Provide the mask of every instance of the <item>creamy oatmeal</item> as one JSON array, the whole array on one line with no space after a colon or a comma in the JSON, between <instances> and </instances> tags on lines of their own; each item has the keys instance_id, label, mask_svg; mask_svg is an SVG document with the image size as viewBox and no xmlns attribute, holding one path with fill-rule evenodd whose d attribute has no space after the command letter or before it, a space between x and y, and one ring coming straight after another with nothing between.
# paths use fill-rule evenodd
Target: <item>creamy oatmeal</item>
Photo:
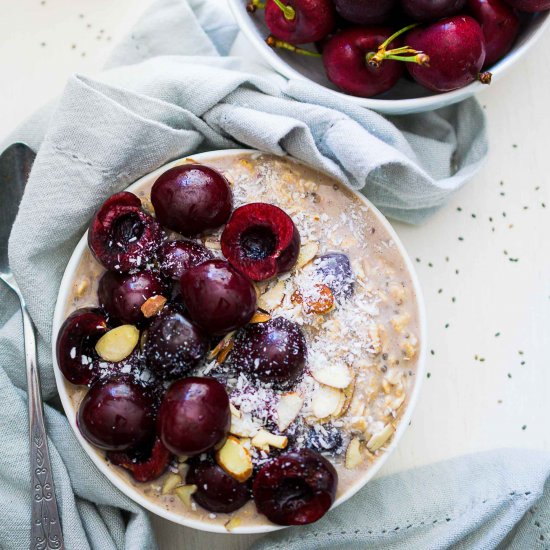
<instances>
[{"instance_id":1,"label":"creamy oatmeal","mask_svg":"<svg viewBox=\"0 0 550 550\"><path fill-rule=\"evenodd\" d=\"M257 384L242 372L236 372L231 365L231 351L239 334L230 333L214 348L193 374L220 378L226 386L231 402L231 434L248 450L256 469L282 449L310 447L326 456L336 467L339 477L337 498L354 485L385 451L408 404L416 379L420 332L418 307L413 285L403 257L389 234L365 204L335 181L291 160L267 155L245 154L211 160L207 164L224 174L231 184L236 207L253 202L267 202L278 206L291 216L300 233L301 247L297 263L293 270L268 281L256 283L259 307L254 323L283 316L302 327L307 343L307 361L304 374L293 388L280 390ZM108 463L113 470L152 501L172 511L232 528L268 523L265 517L257 513L252 500L233 514L213 514L197 506L191 497L192 491L185 483L187 463L181 458L172 462L167 473L153 482L138 483L125 471ZM75 275L73 294L66 308L67 315L79 308L97 305L97 282L104 270L86 249ZM222 257L219 230L201 240L215 256ZM67 383L67 387L76 409L88 389ZM122 366L122 372L138 371L137 376L146 382L151 375L146 369L129 362ZM134 190L147 210L152 211L149 186ZM342 267L340 254L349 257L350 272Z\"/></svg>"}]
</instances>

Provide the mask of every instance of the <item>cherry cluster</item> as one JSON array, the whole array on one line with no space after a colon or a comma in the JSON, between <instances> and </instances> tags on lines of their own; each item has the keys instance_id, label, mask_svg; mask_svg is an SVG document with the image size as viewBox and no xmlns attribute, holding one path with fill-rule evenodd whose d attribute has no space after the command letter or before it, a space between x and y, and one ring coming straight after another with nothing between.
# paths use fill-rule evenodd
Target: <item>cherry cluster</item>
<instances>
[{"instance_id":1,"label":"cherry cluster","mask_svg":"<svg viewBox=\"0 0 550 550\"><path fill-rule=\"evenodd\" d=\"M231 420L230 400L223 380L198 375L195 369L205 362L209 351L232 331L239 331L232 358L234 368L274 390L290 389L303 375L307 353L306 339L298 324L280 317L249 325L258 308L254 281L268 280L295 267L300 250L300 235L290 216L273 204L253 203L234 209L230 184L220 172L200 164L188 164L167 170L156 180L151 191L152 208L145 209L141 198L129 191L116 194L106 200L93 217L88 234L89 249L104 270L97 284L97 307L78 308L64 321L57 338L57 364L69 382L90 387L79 406L77 424L86 441L106 452L108 461L129 471L137 482L149 482L164 474L177 457L188 457L187 486L195 486L194 501L211 512L231 513L245 504L253 494L259 511L275 522L287 524L308 523L322 517L335 499L337 475L332 465L316 451L304 448L280 454L254 473L251 461L243 461L249 470L241 471L239 462L230 467L234 449L245 452L236 439L229 435ZM223 227L220 241L221 253L217 257L197 238Z\"/></svg>"},{"instance_id":2,"label":"cherry cluster","mask_svg":"<svg viewBox=\"0 0 550 550\"><path fill-rule=\"evenodd\" d=\"M247 8L251 13L263 8L267 27L271 34L266 41L272 47L285 49L303 55L322 58L327 77L341 90L351 95L362 97L374 97L389 91L405 75L431 91L439 93L461 88L477 80L487 84L491 81L490 67L508 53L519 33L521 12L533 13L550 9L550 0L265 0L250 0ZM313 43L314 48L305 49L299 46Z\"/></svg>"}]
</instances>

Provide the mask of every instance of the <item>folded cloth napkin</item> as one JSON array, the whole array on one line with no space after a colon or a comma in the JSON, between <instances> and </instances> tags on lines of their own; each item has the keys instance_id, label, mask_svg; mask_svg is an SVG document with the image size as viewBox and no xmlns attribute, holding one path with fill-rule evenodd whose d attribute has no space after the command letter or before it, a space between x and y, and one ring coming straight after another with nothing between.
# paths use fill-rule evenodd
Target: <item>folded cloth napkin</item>
<instances>
[{"instance_id":1,"label":"folded cloth napkin","mask_svg":"<svg viewBox=\"0 0 550 550\"><path fill-rule=\"evenodd\" d=\"M155 5L113 55L109 70L94 78L77 76L70 79L60 99L24 124L8 141L23 140L39 151L10 240L10 261L38 330L39 357L50 446L67 550L153 549L155 544L147 514L113 487L96 469L75 439L57 401L50 349L52 316L60 279L71 253L96 208L104 199L169 160L202 150L247 146L278 154L291 154L362 190L388 214L413 223L424 220L477 170L487 150L482 111L474 100L430 114L388 119L352 105L336 101L331 95L300 82L291 82L236 58L226 57L238 32L223 4L214 0L162 0ZM548 463L538 456L521 458L522 469L515 468L516 454L457 463L373 483L350 503L331 514L316 528L304 532L334 547L330 525L337 526L348 546L373 544L380 548L438 548L491 531L483 540L496 542L541 494ZM0 548L11 549L29 548L29 521L30 517L26 399L22 332L15 297L0 285L0 498L4 505L0 520ZM469 508L490 493L491 503L472 515ZM515 499L495 489L509 486L524 494ZM415 533L416 546L409 546L406 532ZM534 531L519 524L516 536ZM305 538L294 544L321 547ZM264 542L262 548L286 544L282 541ZM450 503L463 502L466 512ZM281 537L295 537L290 530Z\"/></svg>"}]
</instances>

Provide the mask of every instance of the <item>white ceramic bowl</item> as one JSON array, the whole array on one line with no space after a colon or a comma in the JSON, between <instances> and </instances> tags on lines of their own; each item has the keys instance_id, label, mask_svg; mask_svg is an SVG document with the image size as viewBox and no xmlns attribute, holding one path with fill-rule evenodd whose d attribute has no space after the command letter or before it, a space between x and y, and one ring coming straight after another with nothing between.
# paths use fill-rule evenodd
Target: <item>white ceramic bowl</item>
<instances>
[{"instance_id":1,"label":"white ceramic bowl","mask_svg":"<svg viewBox=\"0 0 550 550\"><path fill-rule=\"evenodd\" d=\"M192 515L186 516L168 511L163 507L147 499L121 476L108 466L103 454L85 440L76 425L76 412L67 390L72 386L65 379L59 368L56 358L56 345L57 335L66 315L65 311L71 294L76 270L87 247L87 231L76 247L70 259L61 282L54 314L52 330L52 355L57 388L68 420L79 442L101 472L120 490L130 498L148 510L175 523L205 531L223 533L228 533L224 527L195 519ZM420 330L419 338L420 346L415 384L408 406L401 419L392 441L387 450L370 469L358 475L357 483L338 498L333 506L337 506L355 494L374 476L386 461L395 448L409 424L418 396L421 384L425 377L426 334L424 302L420 286L412 263L397 235L389 223L379 211L362 195L354 193L376 216L395 242L409 271L417 298ZM235 156L259 153L253 150L225 150L192 155L193 160L206 164L214 158ZM181 159L170 163L143 177L126 189L130 191L152 183L166 170L180 163L185 159ZM282 528L271 524L237 528L231 532L237 534L271 532Z\"/></svg>"},{"instance_id":2,"label":"white ceramic bowl","mask_svg":"<svg viewBox=\"0 0 550 550\"><path fill-rule=\"evenodd\" d=\"M234 16L240 28L259 56L279 73L289 79L299 79L311 82L331 91L336 96L356 104L385 114L396 115L429 111L456 103L477 93L487 87L479 82L475 82L463 88L451 92L436 94L415 83L403 79L391 90L377 98L362 98L349 95L339 91L327 78L321 60L294 54L283 50L274 50L265 43L265 38L270 34L263 20L263 10L258 10L252 15L246 11L247 0L228 0ZM512 50L490 69L493 74L493 84L527 52L550 25L550 11L524 17L520 34Z\"/></svg>"}]
</instances>

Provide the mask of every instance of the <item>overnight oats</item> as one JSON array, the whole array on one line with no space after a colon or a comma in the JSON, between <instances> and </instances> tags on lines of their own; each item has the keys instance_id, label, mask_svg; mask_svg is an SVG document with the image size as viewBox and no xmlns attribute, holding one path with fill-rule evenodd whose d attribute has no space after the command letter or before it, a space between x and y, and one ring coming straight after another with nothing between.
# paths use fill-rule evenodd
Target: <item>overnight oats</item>
<instances>
[{"instance_id":1,"label":"overnight oats","mask_svg":"<svg viewBox=\"0 0 550 550\"><path fill-rule=\"evenodd\" d=\"M82 436L98 450L108 467L150 501L168 511L232 531L260 525L298 525L314 522L324 515L336 499L358 484L386 451L409 404L416 383L421 342L419 311L413 282L404 257L375 212L353 194L332 179L290 159L250 152L209 158L207 167L189 158L168 169L156 179L109 198L96 213L88 231L88 245L72 277L72 292L65 305L65 320L57 336L57 358Z\"/></svg>"}]
</instances>

